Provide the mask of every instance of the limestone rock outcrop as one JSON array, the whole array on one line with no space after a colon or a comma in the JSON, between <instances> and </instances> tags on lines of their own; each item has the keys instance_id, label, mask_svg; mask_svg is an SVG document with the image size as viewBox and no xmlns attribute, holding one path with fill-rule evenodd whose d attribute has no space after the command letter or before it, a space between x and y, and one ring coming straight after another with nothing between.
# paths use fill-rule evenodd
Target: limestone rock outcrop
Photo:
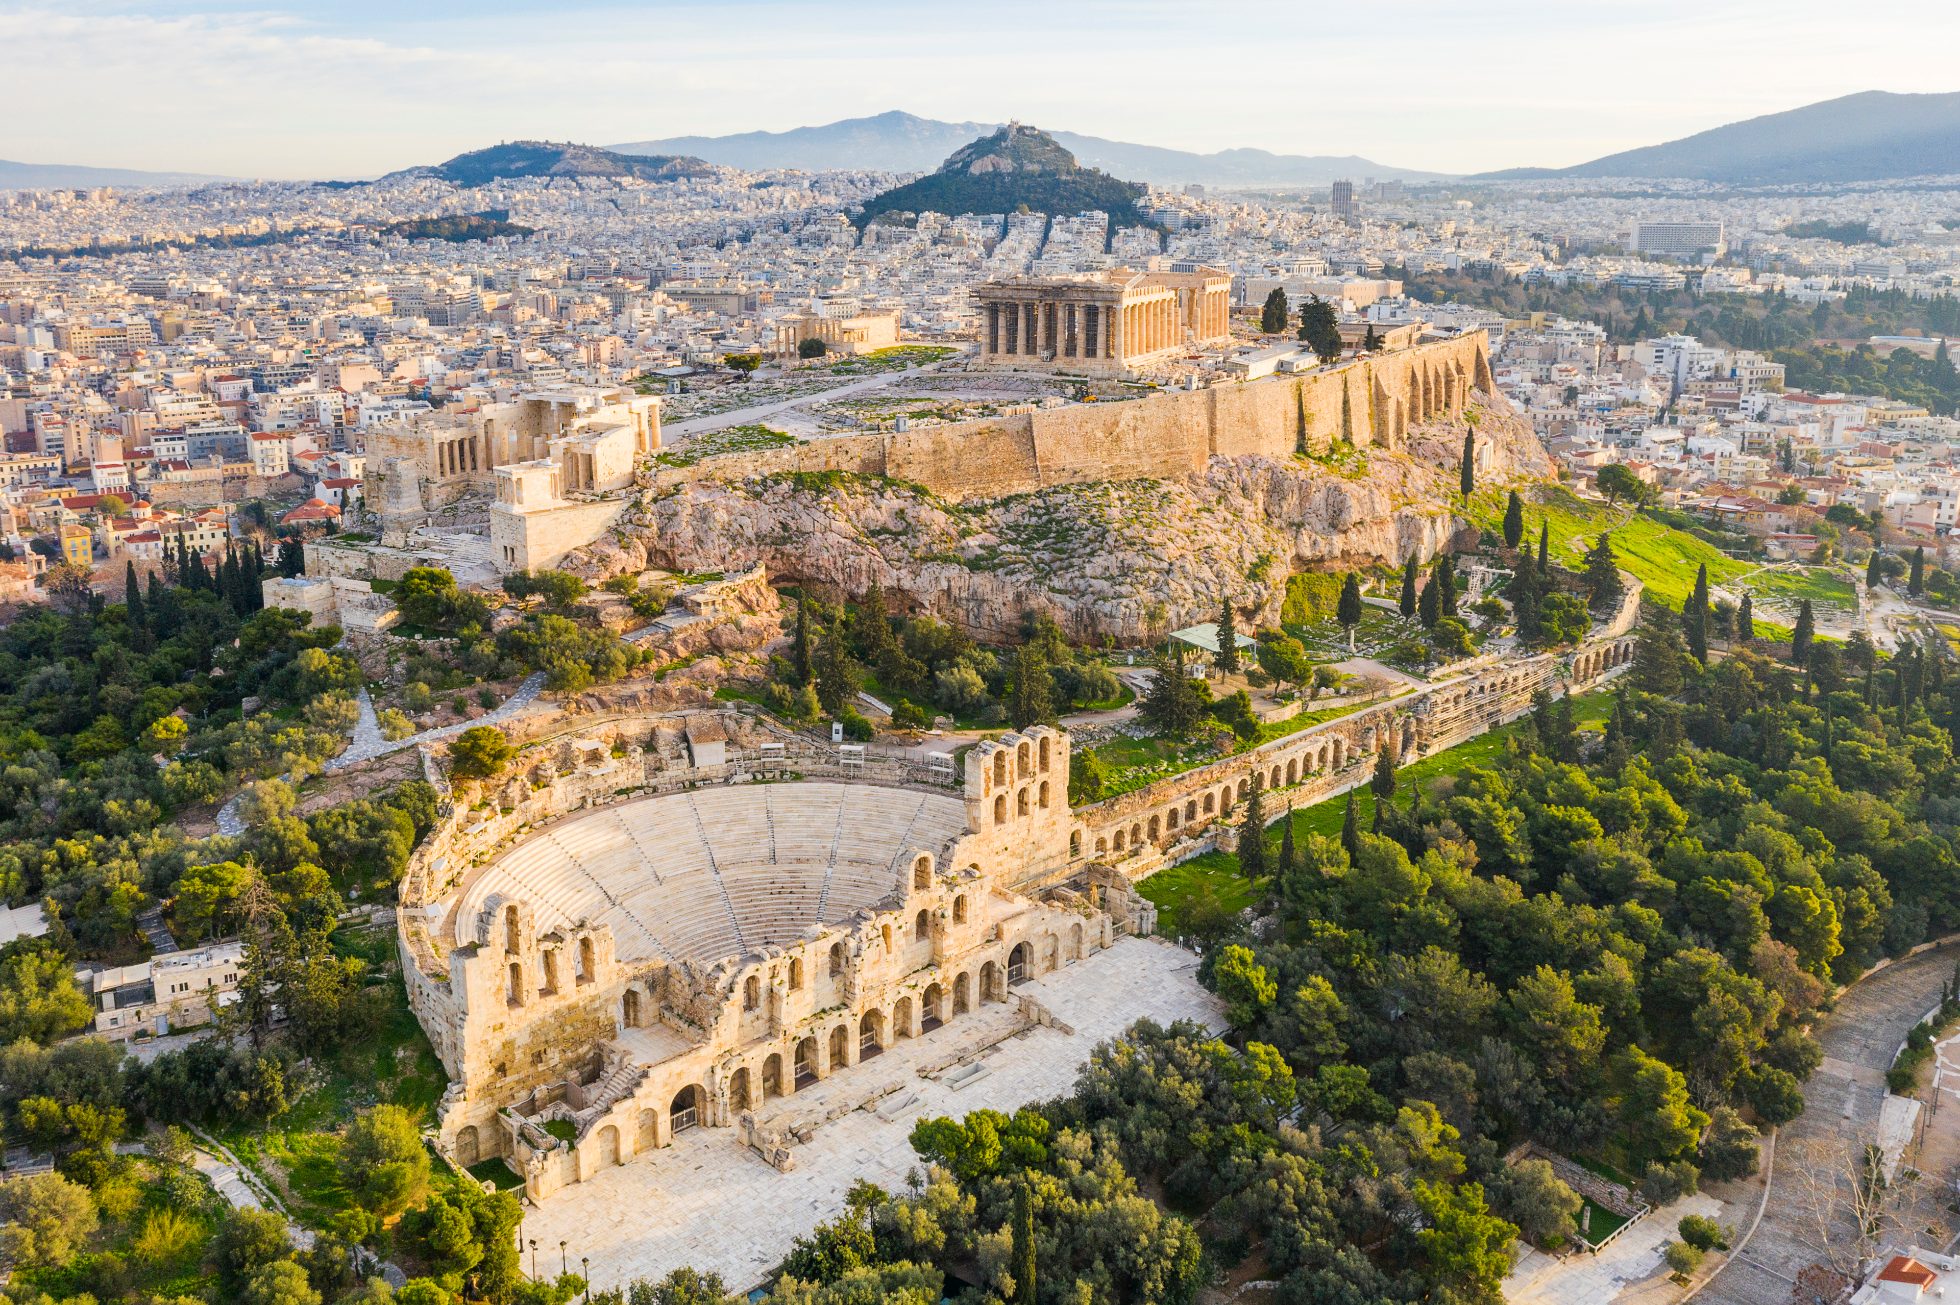
<instances>
[{"instance_id":1,"label":"limestone rock outcrop","mask_svg":"<svg viewBox=\"0 0 1960 1305\"><path fill-rule=\"evenodd\" d=\"M1008 497L949 503L902 481L839 473L695 482L639 506L613 535L567 560L566 566L594 580L651 566L687 572L766 566L774 580L812 583L857 595L876 582L896 601L930 611L984 638L1013 638L1026 611L1047 612L1076 637L1145 644L1182 625L1216 618L1222 577L1234 577L1234 597L1261 622L1276 622L1289 576L1297 571L1335 569L1435 555L1464 524L1453 509L1465 421L1441 421L1413 429L1401 451L1342 446L1322 458L1212 457L1195 475L1061 485ZM1472 409L1485 485L1540 478L1550 473L1549 459L1528 426L1499 398Z\"/></svg>"}]
</instances>

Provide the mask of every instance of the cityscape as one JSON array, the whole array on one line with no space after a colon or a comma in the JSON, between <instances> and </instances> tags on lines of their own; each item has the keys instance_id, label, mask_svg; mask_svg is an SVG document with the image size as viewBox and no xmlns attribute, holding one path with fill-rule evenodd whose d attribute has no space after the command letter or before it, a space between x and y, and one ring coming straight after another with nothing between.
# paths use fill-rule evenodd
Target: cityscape
<instances>
[{"instance_id":1,"label":"cityscape","mask_svg":"<svg viewBox=\"0 0 1960 1305\"><path fill-rule=\"evenodd\" d=\"M0 4L0 56L26 92L0 181L0 1297L17 1305L824 1305L1933 1303L1960 1286L1960 947L1960 96L1940 81L1960 26L1935 6L1885 5L1842 35L1845 57L1900 48L1887 90L1813 77L1820 17L1797 8L1716 99L1662 73L1649 106L1558 73L1499 92L1441 52L1507 57L1447 4L1396 75L1458 107L1364 112L1379 66L1329 70L1324 124L1220 112L1263 55L1326 56L1307 36L1195 32L1190 52L1240 61L1151 106L1115 107L1151 40L1141 5L1067 86L1047 53L967 84L984 36L935 14L889 34L758 4L746 38L690 0L665 15L519 5L473 14L109 5L96 24ZM220 113L204 83L244 51L291 75L290 94ZM859 43L905 56L880 94L809 76ZM1654 50L1658 19L1573 15L1568 39ZM629 118L611 74L666 39L668 75ZM94 94L118 67L156 107L112 123ZM493 39L535 30L537 86L477 76L525 64ZM564 105L566 43L590 50L592 104ZM1748 15L1722 3L1679 29L1714 42ZM1521 0L1493 22L1536 24L1551 7Z\"/></svg>"}]
</instances>

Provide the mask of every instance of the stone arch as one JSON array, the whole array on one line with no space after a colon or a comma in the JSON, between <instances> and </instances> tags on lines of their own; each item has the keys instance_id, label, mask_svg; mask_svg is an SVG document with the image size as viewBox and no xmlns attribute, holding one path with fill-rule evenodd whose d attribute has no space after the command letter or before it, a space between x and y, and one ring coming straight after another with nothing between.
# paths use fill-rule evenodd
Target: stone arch
<instances>
[{"instance_id":1,"label":"stone arch","mask_svg":"<svg viewBox=\"0 0 1960 1305\"><path fill-rule=\"evenodd\" d=\"M1236 794L1233 786L1228 783L1221 788L1219 810L1221 814L1229 812L1235 804Z\"/></svg>"},{"instance_id":2,"label":"stone arch","mask_svg":"<svg viewBox=\"0 0 1960 1305\"><path fill-rule=\"evenodd\" d=\"M577 951L577 982L593 982L596 977L596 964L592 940L588 937L582 937L579 941Z\"/></svg>"},{"instance_id":3,"label":"stone arch","mask_svg":"<svg viewBox=\"0 0 1960 1305\"><path fill-rule=\"evenodd\" d=\"M636 1153L654 1149L658 1144L658 1112L648 1108L643 1108L638 1112L635 1147Z\"/></svg>"},{"instance_id":4,"label":"stone arch","mask_svg":"<svg viewBox=\"0 0 1960 1305\"><path fill-rule=\"evenodd\" d=\"M953 908L953 920L955 924L964 924L967 920L967 897L963 894L955 897Z\"/></svg>"},{"instance_id":5,"label":"stone arch","mask_svg":"<svg viewBox=\"0 0 1960 1305\"><path fill-rule=\"evenodd\" d=\"M555 995L558 990L558 948L541 948L539 954L541 974L540 979L540 995Z\"/></svg>"},{"instance_id":6,"label":"stone arch","mask_svg":"<svg viewBox=\"0 0 1960 1305\"><path fill-rule=\"evenodd\" d=\"M943 1011L945 998L942 986L936 981L926 987L921 999L921 1032L929 1032L941 1026L944 1018Z\"/></svg>"},{"instance_id":7,"label":"stone arch","mask_svg":"<svg viewBox=\"0 0 1960 1305\"><path fill-rule=\"evenodd\" d=\"M1166 812L1166 832L1175 832L1180 826L1180 810L1174 805Z\"/></svg>"},{"instance_id":8,"label":"stone arch","mask_svg":"<svg viewBox=\"0 0 1960 1305\"><path fill-rule=\"evenodd\" d=\"M931 885L931 858L927 856L921 856L915 861L913 871L913 886L915 890L922 890L929 889Z\"/></svg>"},{"instance_id":9,"label":"stone arch","mask_svg":"<svg viewBox=\"0 0 1960 1305\"><path fill-rule=\"evenodd\" d=\"M629 988L623 993L621 1019L624 1027L631 1028L639 1027L641 1018L641 995L637 989Z\"/></svg>"},{"instance_id":10,"label":"stone arch","mask_svg":"<svg viewBox=\"0 0 1960 1305\"><path fill-rule=\"evenodd\" d=\"M478 1129L473 1125L464 1125L455 1135L454 1152L458 1163L465 1167L478 1163L481 1158Z\"/></svg>"},{"instance_id":11,"label":"stone arch","mask_svg":"<svg viewBox=\"0 0 1960 1305\"><path fill-rule=\"evenodd\" d=\"M1017 815L1021 817L1027 817L1030 813L1030 788L1024 785L1018 790L1016 799Z\"/></svg>"},{"instance_id":12,"label":"stone arch","mask_svg":"<svg viewBox=\"0 0 1960 1305\"><path fill-rule=\"evenodd\" d=\"M793 1053L792 1068L795 1084L798 1089L815 1083L820 1075L819 1046L815 1035L807 1035L796 1043Z\"/></svg>"},{"instance_id":13,"label":"stone arch","mask_svg":"<svg viewBox=\"0 0 1960 1305\"><path fill-rule=\"evenodd\" d=\"M1153 814L1148 820L1148 838L1154 844L1161 836L1160 817Z\"/></svg>"},{"instance_id":14,"label":"stone arch","mask_svg":"<svg viewBox=\"0 0 1960 1305\"><path fill-rule=\"evenodd\" d=\"M1141 822L1134 822L1130 828L1130 842L1133 849L1143 843L1143 828Z\"/></svg>"},{"instance_id":15,"label":"stone arch","mask_svg":"<svg viewBox=\"0 0 1960 1305\"><path fill-rule=\"evenodd\" d=\"M1344 765L1345 742L1337 736L1332 742L1332 764L1337 771Z\"/></svg>"},{"instance_id":16,"label":"stone arch","mask_svg":"<svg viewBox=\"0 0 1960 1305\"><path fill-rule=\"evenodd\" d=\"M669 1116L670 1124L670 1137L703 1123L705 1095L698 1084L688 1084L678 1091L670 1104Z\"/></svg>"},{"instance_id":17,"label":"stone arch","mask_svg":"<svg viewBox=\"0 0 1960 1305\"><path fill-rule=\"evenodd\" d=\"M1209 816L1215 813L1216 808L1217 796L1208 790L1203 798L1202 809L1204 815Z\"/></svg>"},{"instance_id":18,"label":"stone arch","mask_svg":"<svg viewBox=\"0 0 1960 1305\"><path fill-rule=\"evenodd\" d=\"M525 998L522 962L512 961L508 967L507 1004L514 1006L522 1006Z\"/></svg>"},{"instance_id":19,"label":"stone arch","mask_svg":"<svg viewBox=\"0 0 1960 1305\"><path fill-rule=\"evenodd\" d=\"M1076 922L1071 927L1071 945L1069 958L1070 962L1083 960L1085 931L1082 923Z\"/></svg>"},{"instance_id":20,"label":"stone arch","mask_svg":"<svg viewBox=\"0 0 1960 1305\"><path fill-rule=\"evenodd\" d=\"M952 995L952 1014L956 1016L967 1013L971 1008L971 982L968 974L962 972L953 980Z\"/></svg>"},{"instance_id":21,"label":"stone arch","mask_svg":"<svg viewBox=\"0 0 1960 1305\"><path fill-rule=\"evenodd\" d=\"M1000 968L993 960L987 960L981 967L979 979L979 996L982 1004L1004 1000L1004 986Z\"/></svg>"},{"instance_id":22,"label":"stone arch","mask_svg":"<svg viewBox=\"0 0 1960 1305\"><path fill-rule=\"evenodd\" d=\"M520 950L520 935L519 912L517 905L507 905L504 912L505 928L505 951L516 952Z\"/></svg>"},{"instance_id":23,"label":"stone arch","mask_svg":"<svg viewBox=\"0 0 1960 1305\"><path fill-rule=\"evenodd\" d=\"M792 957L789 962L788 973L788 987L793 991L802 989L804 980L803 960L799 957Z\"/></svg>"},{"instance_id":24,"label":"stone arch","mask_svg":"<svg viewBox=\"0 0 1960 1305\"><path fill-rule=\"evenodd\" d=\"M1081 830L1075 830L1070 833L1069 850L1069 855L1071 859L1079 858L1082 854L1082 846L1083 838Z\"/></svg>"},{"instance_id":25,"label":"stone arch","mask_svg":"<svg viewBox=\"0 0 1960 1305\"><path fill-rule=\"evenodd\" d=\"M1099 857L1106 855L1109 851L1109 842L1107 838L1103 837L1098 837L1095 844L1095 854ZM1120 849L1120 832L1117 836L1119 840L1119 851Z\"/></svg>"},{"instance_id":26,"label":"stone arch","mask_svg":"<svg viewBox=\"0 0 1960 1305\"><path fill-rule=\"evenodd\" d=\"M1027 942L1018 943L1009 951L1007 969L1007 979L1010 984L1023 982L1030 976L1031 950Z\"/></svg>"},{"instance_id":27,"label":"stone arch","mask_svg":"<svg viewBox=\"0 0 1960 1305\"><path fill-rule=\"evenodd\" d=\"M839 1024L832 1029L829 1038L829 1068L833 1071L849 1064L849 1031L847 1025Z\"/></svg>"},{"instance_id":28,"label":"stone arch","mask_svg":"<svg viewBox=\"0 0 1960 1305\"><path fill-rule=\"evenodd\" d=\"M885 1048L885 1019L881 1010L873 1009L864 1012L859 1021L859 1061L872 1058L882 1053Z\"/></svg>"},{"instance_id":29,"label":"stone arch","mask_svg":"<svg viewBox=\"0 0 1960 1305\"><path fill-rule=\"evenodd\" d=\"M1041 772L1046 773L1050 765L1051 743L1049 738L1045 735L1039 740L1038 749L1038 767Z\"/></svg>"},{"instance_id":30,"label":"stone arch","mask_svg":"<svg viewBox=\"0 0 1960 1305\"><path fill-rule=\"evenodd\" d=\"M910 1038L914 1036L913 1017L913 1006L910 996L901 996L894 1004L891 1020L891 1027L894 1040Z\"/></svg>"},{"instance_id":31,"label":"stone arch","mask_svg":"<svg viewBox=\"0 0 1960 1305\"><path fill-rule=\"evenodd\" d=\"M1007 760L1007 754L1002 751L996 753L993 760L993 782L995 786L1004 786L1008 783Z\"/></svg>"},{"instance_id":32,"label":"stone arch","mask_svg":"<svg viewBox=\"0 0 1960 1305\"><path fill-rule=\"evenodd\" d=\"M1006 823L1007 815L1007 799L1005 793L996 796L994 804L993 821L996 826Z\"/></svg>"},{"instance_id":33,"label":"stone arch","mask_svg":"<svg viewBox=\"0 0 1960 1305\"><path fill-rule=\"evenodd\" d=\"M1036 806L1045 810L1050 804L1050 786L1048 781L1044 780L1038 785Z\"/></svg>"},{"instance_id":34,"label":"stone arch","mask_svg":"<svg viewBox=\"0 0 1960 1305\"><path fill-rule=\"evenodd\" d=\"M828 967L830 975L837 976L843 973L845 965L845 950L844 943L840 940L833 943L829 949L828 958Z\"/></svg>"},{"instance_id":35,"label":"stone arch","mask_svg":"<svg viewBox=\"0 0 1960 1305\"><path fill-rule=\"evenodd\" d=\"M1298 782L1298 758L1289 758L1286 764L1285 780L1286 786L1291 786Z\"/></svg>"},{"instance_id":36,"label":"stone arch","mask_svg":"<svg viewBox=\"0 0 1960 1305\"><path fill-rule=\"evenodd\" d=\"M595 1168L620 1164L620 1143L618 1130L613 1124L606 1124L596 1132L594 1146Z\"/></svg>"},{"instance_id":37,"label":"stone arch","mask_svg":"<svg viewBox=\"0 0 1960 1305\"><path fill-rule=\"evenodd\" d=\"M930 915L928 909L922 908L917 911L914 921L914 927L915 941L925 941L929 939L930 931Z\"/></svg>"},{"instance_id":38,"label":"stone arch","mask_svg":"<svg viewBox=\"0 0 1960 1305\"><path fill-rule=\"evenodd\" d=\"M757 1010L760 1005L761 984L759 976L751 974L745 981L743 992L743 1011L750 1012Z\"/></svg>"},{"instance_id":39,"label":"stone arch","mask_svg":"<svg viewBox=\"0 0 1960 1305\"><path fill-rule=\"evenodd\" d=\"M1025 779L1032 774L1030 746L1025 740L1016 745L1016 779Z\"/></svg>"},{"instance_id":40,"label":"stone arch","mask_svg":"<svg viewBox=\"0 0 1960 1305\"><path fill-rule=\"evenodd\" d=\"M735 1070L729 1079L729 1103L732 1110L739 1112L751 1110L754 1105L750 1071L746 1066Z\"/></svg>"},{"instance_id":41,"label":"stone arch","mask_svg":"<svg viewBox=\"0 0 1960 1305\"><path fill-rule=\"evenodd\" d=\"M1282 769L1277 763L1272 766L1267 787L1274 790L1282 787Z\"/></svg>"},{"instance_id":42,"label":"stone arch","mask_svg":"<svg viewBox=\"0 0 1960 1305\"><path fill-rule=\"evenodd\" d=\"M766 1101L784 1095L783 1061L780 1053L772 1052L764 1059L761 1075L762 1099Z\"/></svg>"},{"instance_id":43,"label":"stone arch","mask_svg":"<svg viewBox=\"0 0 1960 1305\"><path fill-rule=\"evenodd\" d=\"M1184 821L1188 825L1198 818L1198 802L1194 799L1186 802L1184 810Z\"/></svg>"}]
</instances>

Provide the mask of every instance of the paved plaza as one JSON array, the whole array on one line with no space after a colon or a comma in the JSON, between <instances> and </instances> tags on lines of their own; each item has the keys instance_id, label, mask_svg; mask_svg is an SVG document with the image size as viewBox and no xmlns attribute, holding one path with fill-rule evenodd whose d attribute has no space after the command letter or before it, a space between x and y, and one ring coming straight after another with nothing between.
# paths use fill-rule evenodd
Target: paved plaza
<instances>
[{"instance_id":1,"label":"paved plaza","mask_svg":"<svg viewBox=\"0 0 1960 1305\"><path fill-rule=\"evenodd\" d=\"M795 1237L842 1211L846 1190L860 1178L897 1190L919 1161L906 1140L917 1119L990 1108L1007 1110L1068 1091L1093 1047L1146 1016L1162 1022L1188 1018L1222 1029L1222 1007L1196 983L1197 957L1156 939L1127 939L1074 965L1013 988L1071 1031L1035 1026L993 1044L956 1073L934 1072L946 1059L931 1035L899 1043L874 1061L819 1085L841 1091L863 1071L872 1104L817 1127L810 1142L794 1146L795 1169L780 1173L736 1139L734 1128L698 1128L680 1134L674 1144L563 1190L528 1211L520 1235L554 1251L562 1238L572 1263L589 1256L595 1287L619 1287L636 1278L655 1279L682 1265L719 1272L733 1288L755 1285L782 1259ZM770 1105L788 1114L807 1092Z\"/></svg>"}]
</instances>

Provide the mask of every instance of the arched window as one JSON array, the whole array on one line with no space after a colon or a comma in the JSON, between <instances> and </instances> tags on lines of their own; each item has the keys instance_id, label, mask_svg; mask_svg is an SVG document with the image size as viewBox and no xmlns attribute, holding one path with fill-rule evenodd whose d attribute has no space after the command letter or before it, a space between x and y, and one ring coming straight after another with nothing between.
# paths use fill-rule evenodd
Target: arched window
<instances>
[{"instance_id":1,"label":"arched window","mask_svg":"<svg viewBox=\"0 0 1960 1305\"><path fill-rule=\"evenodd\" d=\"M931 881L931 860L927 857L921 857L915 862L913 884L915 890L929 889Z\"/></svg>"},{"instance_id":2,"label":"arched window","mask_svg":"<svg viewBox=\"0 0 1960 1305\"><path fill-rule=\"evenodd\" d=\"M1037 800L1037 806L1046 809L1050 805L1049 786L1048 781L1043 781L1039 784Z\"/></svg>"},{"instance_id":3,"label":"arched window","mask_svg":"<svg viewBox=\"0 0 1960 1305\"><path fill-rule=\"evenodd\" d=\"M1025 779L1031 775L1030 752L1029 745L1024 741L1017 745L1016 753L1017 771L1017 779Z\"/></svg>"},{"instance_id":4,"label":"arched window","mask_svg":"<svg viewBox=\"0 0 1960 1305\"><path fill-rule=\"evenodd\" d=\"M745 1011L754 1011L760 1006L760 981L758 976L752 975L746 979L744 990L743 1007Z\"/></svg>"},{"instance_id":5,"label":"arched window","mask_svg":"<svg viewBox=\"0 0 1960 1305\"><path fill-rule=\"evenodd\" d=\"M519 935L518 910L515 905L506 906L505 914L506 950L513 952L519 950Z\"/></svg>"},{"instance_id":6,"label":"arched window","mask_svg":"<svg viewBox=\"0 0 1960 1305\"><path fill-rule=\"evenodd\" d=\"M963 894L955 898L953 913L954 924L964 924L967 919L967 899Z\"/></svg>"},{"instance_id":7,"label":"arched window","mask_svg":"<svg viewBox=\"0 0 1960 1305\"><path fill-rule=\"evenodd\" d=\"M594 950L590 938L580 938L578 950L579 982L593 982L596 977L596 966Z\"/></svg>"},{"instance_id":8,"label":"arched window","mask_svg":"<svg viewBox=\"0 0 1960 1305\"><path fill-rule=\"evenodd\" d=\"M994 806L994 824L999 825L1005 824L1007 817L1007 799L1005 794L996 796Z\"/></svg>"},{"instance_id":9,"label":"arched window","mask_svg":"<svg viewBox=\"0 0 1960 1305\"><path fill-rule=\"evenodd\" d=\"M1050 761L1050 740L1045 736L1040 739L1038 747L1038 766L1040 771L1045 773L1049 769Z\"/></svg>"},{"instance_id":10,"label":"arched window","mask_svg":"<svg viewBox=\"0 0 1960 1305\"><path fill-rule=\"evenodd\" d=\"M915 941L925 941L929 939L930 931L930 919L929 912L922 907L916 914L914 923Z\"/></svg>"},{"instance_id":11,"label":"arched window","mask_svg":"<svg viewBox=\"0 0 1960 1305\"><path fill-rule=\"evenodd\" d=\"M510 1005L514 1006L523 1004L524 998L522 965L518 962L510 962L508 969L508 990L507 999Z\"/></svg>"},{"instance_id":12,"label":"arched window","mask_svg":"<svg viewBox=\"0 0 1960 1305\"><path fill-rule=\"evenodd\" d=\"M1007 769L1007 756L1004 750L994 754L993 781L996 786L1005 786L1008 780Z\"/></svg>"},{"instance_id":13,"label":"arched window","mask_svg":"<svg viewBox=\"0 0 1960 1305\"><path fill-rule=\"evenodd\" d=\"M541 993L545 995L556 994L558 987L557 948L541 950L540 957L542 970L541 983Z\"/></svg>"},{"instance_id":14,"label":"arched window","mask_svg":"<svg viewBox=\"0 0 1960 1305\"><path fill-rule=\"evenodd\" d=\"M1023 818L1030 814L1030 797L1028 788L1024 786L1019 789L1017 796L1017 814Z\"/></svg>"},{"instance_id":15,"label":"arched window","mask_svg":"<svg viewBox=\"0 0 1960 1305\"><path fill-rule=\"evenodd\" d=\"M890 924L881 926L881 936L884 947L888 951L892 950L893 944L892 930Z\"/></svg>"},{"instance_id":16,"label":"arched window","mask_svg":"<svg viewBox=\"0 0 1960 1305\"><path fill-rule=\"evenodd\" d=\"M843 943L839 941L832 944L829 953L829 973L833 976L842 975L844 968L845 949Z\"/></svg>"},{"instance_id":17,"label":"arched window","mask_svg":"<svg viewBox=\"0 0 1960 1305\"><path fill-rule=\"evenodd\" d=\"M1071 831L1069 846L1069 854L1071 859L1080 857L1082 853L1082 836L1081 831Z\"/></svg>"},{"instance_id":18,"label":"arched window","mask_svg":"<svg viewBox=\"0 0 1960 1305\"><path fill-rule=\"evenodd\" d=\"M803 961L796 956L790 959L788 987L792 990L800 990L803 985Z\"/></svg>"}]
</instances>

